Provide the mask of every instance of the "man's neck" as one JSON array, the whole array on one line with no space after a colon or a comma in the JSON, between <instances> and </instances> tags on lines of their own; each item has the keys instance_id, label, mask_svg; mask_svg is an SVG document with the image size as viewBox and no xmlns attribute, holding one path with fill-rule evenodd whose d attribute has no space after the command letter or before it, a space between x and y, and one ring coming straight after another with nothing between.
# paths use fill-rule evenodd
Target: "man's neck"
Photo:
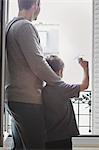
<instances>
[{"instance_id":1,"label":"man's neck","mask_svg":"<svg viewBox=\"0 0 99 150\"><path fill-rule=\"evenodd\" d=\"M21 17L22 17L30 21L32 21L32 16L30 12L31 11L23 10L21 11L19 11L18 16Z\"/></svg>"}]
</instances>

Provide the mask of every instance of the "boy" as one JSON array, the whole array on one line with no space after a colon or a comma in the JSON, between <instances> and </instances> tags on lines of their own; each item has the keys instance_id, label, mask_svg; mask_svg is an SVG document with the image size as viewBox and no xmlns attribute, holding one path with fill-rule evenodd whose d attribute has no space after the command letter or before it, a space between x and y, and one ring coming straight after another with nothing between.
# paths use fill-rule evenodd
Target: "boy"
<instances>
[{"instance_id":1,"label":"boy","mask_svg":"<svg viewBox=\"0 0 99 150\"><path fill-rule=\"evenodd\" d=\"M71 85L67 84L62 81L61 80L61 84L52 86L48 85L46 85L43 89L42 95L44 104L45 117L47 133L46 148L51 149L64 149L71 150L72 148L72 141L71 137L73 136L77 136L79 133L76 122L73 107L70 98L77 97L79 96L79 92L84 90L88 88L89 83L89 79L88 62L83 60L81 57L79 60L79 62L82 67L84 71L84 78L81 84L77 85ZM62 77L63 76L63 72L64 64L62 60L57 56L52 55L46 58L48 63L58 76Z\"/></svg>"}]
</instances>

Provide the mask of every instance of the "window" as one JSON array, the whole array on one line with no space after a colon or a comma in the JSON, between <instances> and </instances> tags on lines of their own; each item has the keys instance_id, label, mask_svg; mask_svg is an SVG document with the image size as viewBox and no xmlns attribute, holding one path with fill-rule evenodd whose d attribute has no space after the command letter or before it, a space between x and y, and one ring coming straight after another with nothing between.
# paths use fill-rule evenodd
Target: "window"
<instances>
[{"instance_id":1,"label":"window","mask_svg":"<svg viewBox=\"0 0 99 150\"><path fill-rule=\"evenodd\" d=\"M92 134L92 114L91 99L91 91L83 91L85 92L81 92L79 98L76 98L72 99L72 101L76 117L76 119L80 133L81 134Z\"/></svg>"}]
</instances>

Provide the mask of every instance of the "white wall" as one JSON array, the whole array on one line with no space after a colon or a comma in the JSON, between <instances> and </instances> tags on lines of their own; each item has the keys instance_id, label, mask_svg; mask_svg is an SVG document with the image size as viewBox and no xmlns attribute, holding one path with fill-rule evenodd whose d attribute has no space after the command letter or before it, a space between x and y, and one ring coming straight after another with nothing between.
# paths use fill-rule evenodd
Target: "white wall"
<instances>
[{"instance_id":1,"label":"white wall","mask_svg":"<svg viewBox=\"0 0 99 150\"><path fill-rule=\"evenodd\" d=\"M9 0L9 20L13 19L12 18L17 16L18 14L18 0Z\"/></svg>"},{"instance_id":2,"label":"white wall","mask_svg":"<svg viewBox=\"0 0 99 150\"><path fill-rule=\"evenodd\" d=\"M91 65L92 47L92 0L42 0L41 5L41 11L39 16L38 19L41 22L49 24L59 24L60 26L60 42L59 44L60 54L63 59L65 63L64 79L69 83L77 83L81 82L82 76L83 75L81 67L78 65L77 60L76 58L80 55L82 55L90 61L90 65ZM91 73L91 68L93 67L90 67L90 75Z\"/></svg>"}]
</instances>

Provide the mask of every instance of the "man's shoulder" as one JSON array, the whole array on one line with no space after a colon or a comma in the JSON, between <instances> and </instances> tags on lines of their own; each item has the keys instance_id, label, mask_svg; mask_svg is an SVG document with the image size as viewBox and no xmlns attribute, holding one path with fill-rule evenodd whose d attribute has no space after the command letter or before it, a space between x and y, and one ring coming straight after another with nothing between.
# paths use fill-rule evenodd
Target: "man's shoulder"
<instances>
[{"instance_id":1,"label":"man's shoulder","mask_svg":"<svg viewBox=\"0 0 99 150\"><path fill-rule=\"evenodd\" d=\"M22 31L23 28L31 28L32 32L33 30L37 32L35 26L32 24L33 23L28 20L21 17L16 17L14 18L9 22L8 23L6 26L6 28L11 24L12 29L16 31L20 31L18 32Z\"/></svg>"},{"instance_id":2,"label":"man's shoulder","mask_svg":"<svg viewBox=\"0 0 99 150\"><path fill-rule=\"evenodd\" d=\"M67 85L64 81L60 81L53 84L54 85L50 85L46 84L43 88L43 91L50 91L59 90L61 88L66 86Z\"/></svg>"}]
</instances>

